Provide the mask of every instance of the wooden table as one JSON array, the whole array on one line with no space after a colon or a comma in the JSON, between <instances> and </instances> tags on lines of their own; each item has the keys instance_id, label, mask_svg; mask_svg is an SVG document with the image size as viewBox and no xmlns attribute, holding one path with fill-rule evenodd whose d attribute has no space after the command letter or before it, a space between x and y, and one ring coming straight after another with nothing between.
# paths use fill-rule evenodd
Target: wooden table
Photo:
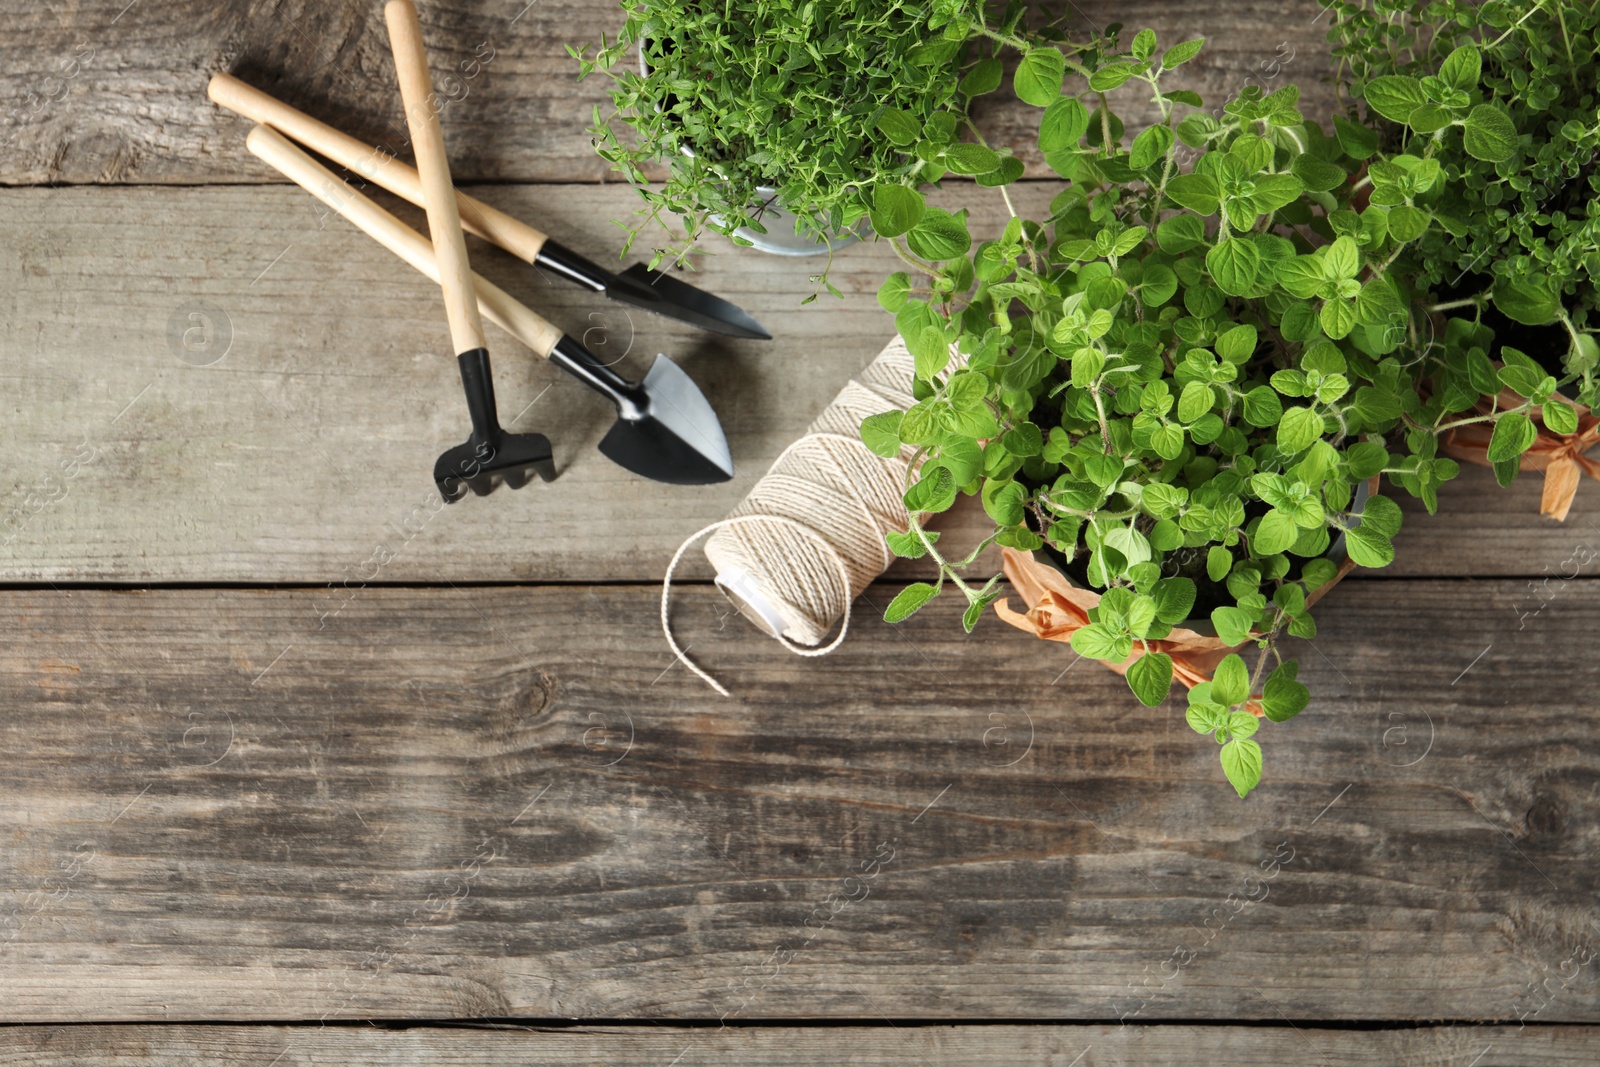
<instances>
[{"instance_id":1,"label":"wooden table","mask_svg":"<svg viewBox=\"0 0 1600 1067\"><path fill-rule=\"evenodd\" d=\"M494 333L503 410L556 441L560 481L441 509L428 476L434 456L465 430L436 289L245 154L242 122L206 102L206 78L227 68L372 141L404 141L378 3L89 0L60 7L5 0L0 38L0 342L4 378L0 649L3 707L0 1020L0 1056L30 1063L661 1064L1591 1064L1600 1059L1597 660L1600 491L1587 483L1564 526L1538 520L1536 475L1503 492L1475 469L1447 488L1436 518L1409 504L1394 567L1353 576L1319 611L1320 637L1299 652L1317 704L1273 739L1264 786L1240 803L1174 702L1145 711L1109 672L988 620L969 638L946 602L893 629L873 616L916 567L892 571L836 655L798 660L731 614L698 559L677 602L678 633L735 691L722 700L672 662L656 622L657 583L677 543L728 508L893 331L873 296L893 260L884 246L851 247L833 267L845 298L800 306L816 264L719 249L700 277L773 328L771 344L723 342L550 285L474 245L481 271L635 369L659 349L682 360L721 412L740 474L730 485L682 490L629 478L592 448L610 420L601 403ZM599 0L424 4L438 71L488 56L444 111L457 177L483 199L540 222L568 246L612 256L635 194L607 178L583 131L603 86L576 83L561 43L596 41L618 18ZM1247 80L1298 79L1314 116L1334 107L1315 3L1075 2L1076 25L1110 19L1213 40L1189 77L1218 102ZM997 105L982 120L1005 138L1026 118ZM1004 208L966 188L979 231Z\"/></svg>"}]
</instances>

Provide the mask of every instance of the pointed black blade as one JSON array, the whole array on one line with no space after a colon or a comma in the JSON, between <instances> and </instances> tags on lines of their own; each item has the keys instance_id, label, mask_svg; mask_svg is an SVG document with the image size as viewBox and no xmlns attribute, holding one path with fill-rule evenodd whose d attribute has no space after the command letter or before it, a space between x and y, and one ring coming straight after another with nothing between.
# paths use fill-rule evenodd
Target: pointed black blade
<instances>
[{"instance_id":1,"label":"pointed black blade","mask_svg":"<svg viewBox=\"0 0 1600 1067\"><path fill-rule=\"evenodd\" d=\"M647 402L643 410L630 411L628 416L620 417L598 446L602 453L626 469L656 481L684 485L713 484L730 480L734 473L732 458L717 415L691 378L667 357L659 355L640 386Z\"/></svg>"},{"instance_id":2,"label":"pointed black blade","mask_svg":"<svg viewBox=\"0 0 1600 1067\"><path fill-rule=\"evenodd\" d=\"M649 270L642 264L635 264L612 278L605 291L608 297L713 332L741 338L771 340L771 335L759 322L738 306L667 274Z\"/></svg>"}]
</instances>

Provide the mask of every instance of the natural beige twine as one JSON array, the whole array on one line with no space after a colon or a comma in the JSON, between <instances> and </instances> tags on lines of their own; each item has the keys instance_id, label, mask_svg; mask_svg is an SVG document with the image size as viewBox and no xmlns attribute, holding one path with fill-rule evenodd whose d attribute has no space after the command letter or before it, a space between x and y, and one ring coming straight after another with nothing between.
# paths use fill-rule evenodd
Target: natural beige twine
<instances>
[{"instance_id":1,"label":"natural beige twine","mask_svg":"<svg viewBox=\"0 0 1600 1067\"><path fill-rule=\"evenodd\" d=\"M661 615L663 630L675 657L724 696L729 691L683 653L670 630L668 611L672 576L687 548L709 533L704 553L720 575L745 570L785 622L778 639L797 655L821 656L835 649L847 635L851 600L885 570L892 558L884 535L909 528L909 516L902 501L912 450L903 448L900 458L886 459L869 451L860 439L860 423L868 416L911 406L915 361L897 336L859 376L847 384L801 438L786 449L730 515L690 536L672 557L662 586ZM842 621L837 637L823 646L828 631Z\"/></svg>"}]
</instances>

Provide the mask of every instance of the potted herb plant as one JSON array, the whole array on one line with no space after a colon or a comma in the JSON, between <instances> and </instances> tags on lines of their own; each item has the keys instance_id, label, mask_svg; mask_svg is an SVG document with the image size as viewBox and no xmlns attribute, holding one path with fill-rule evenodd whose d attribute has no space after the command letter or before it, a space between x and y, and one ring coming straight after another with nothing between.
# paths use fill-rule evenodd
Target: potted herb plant
<instances>
[{"instance_id":1,"label":"potted herb plant","mask_svg":"<svg viewBox=\"0 0 1600 1067\"><path fill-rule=\"evenodd\" d=\"M999 62L964 56L966 42L982 33L1005 35L1007 27L987 28L979 14L980 0L845 0L823 4L795 4L780 0L738 0L710 5L694 0L646 0L625 3L623 29L595 51L567 46L580 63L580 78L601 72L613 79L611 114L595 111L592 133L598 153L637 187L646 204L629 231L629 247L646 226L677 217L683 230L650 261L682 256L708 227L743 245L798 236L829 248L831 238L866 225L875 187L936 181L947 172L974 173L1002 168L1000 158L971 157L970 146L957 147L970 97L1000 82ZM772 209L780 209L791 234L769 231ZM649 171L658 164L668 168L665 184L649 186ZM1021 176L1020 161L1004 163L1005 174ZM634 48L644 57L642 70L627 62Z\"/></svg>"},{"instance_id":2,"label":"potted herb plant","mask_svg":"<svg viewBox=\"0 0 1600 1067\"><path fill-rule=\"evenodd\" d=\"M1374 203L1385 203L1418 238L1404 249L1392 269L1409 277L1439 322L1428 337L1433 384L1443 399L1432 428L1445 431L1451 453L1493 467L1504 485L1521 469L1546 470L1543 513L1565 519L1582 470L1600 478L1600 462L1583 454L1600 436L1600 421L1589 414L1598 394L1600 261L1600 173L1595 160L1600 134L1595 67L1600 8L1573 0L1412 1L1387 4L1381 16L1345 0L1322 0L1335 17L1330 35L1352 98L1350 116L1339 127L1364 142Z\"/></svg>"},{"instance_id":3,"label":"potted herb plant","mask_svg":"<svg viewBox=\"0 0 1600 1067\"><path fill-rule=\"evenodd\" d=\"M879 184L873 191L873 222L880 236L893 238L909 269L886 280L879 295L916 360L915 406L866 419L862 439L885 456L916 448L915 480L905 494L911 528L889 539L898 555L933 559L939 578L906 587L885 614L898 622L950 587L966 598L968 630L1002 593L1001 574L973 581L962 574L985 545L998 541L1018 591L1076 589L1085 595L1059 611L1075 651L1123 669L1134 695L1147 706L1162 704L1175 677L1189 685L1187 721L1218 742L1223 771L1242 797L1261 780L1260 722L1290 719L1310 698L1279 638L1316 632L1308 607L1342 571L1337 557L1375 568L1390 563L1401 511L1391 499L1358 491L1385 471L1434 506L1434 489L1458 468L1437 456L1432 432L1401 432L1428 417L1409 343L1417 325L1390 265L1416 238L1385 203L1355 208L1358 154L1299 113L1296 88L1241 93L1214 118L1196 95L1173 85L1172 72L1200 51L1198 39L1161 50L1149 29L1125 44L1118 33L1079 47L1015 43L1024 50L1013 80L1018 97L1042 108L1037 145L1065 183L1044 218L1012 217L1004 230L973 243L965 215L930 207L910 185ZM925 524L965 493L980 496L994 532L959 561ZM1152 94L1161 120L1130 138L1108 101L1118 91ZM1181 663L1193 637L1208 638L1204 663ZM1058 582L1039 572L1043 556L1059 564Z\"/></svg>"}]
</instances>

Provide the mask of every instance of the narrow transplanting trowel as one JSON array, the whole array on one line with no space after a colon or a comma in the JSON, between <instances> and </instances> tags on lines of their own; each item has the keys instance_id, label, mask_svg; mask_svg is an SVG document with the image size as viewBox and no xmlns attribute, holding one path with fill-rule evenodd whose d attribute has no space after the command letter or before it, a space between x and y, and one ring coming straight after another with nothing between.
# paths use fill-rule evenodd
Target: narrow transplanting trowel
<instances>
[{"instance_id":1,"label":"narrow transplanting trowel","mask_svg":"<svg viewBox=\"0 0 1600 1067\"><path fill-rule=\"evenodd\" d=\"M627 382L570 337L484 278L470 275L481 312L540 355L552 361L612 401L620 416L598 446L603 454L626 469L655 480L674 484L707 484L729 480L734 473L731 457L718 417L691 378L663 354L658 356L642 382ZM430 278L439 281L439 270L430 241L359 192L274 130L258 124L246 138L249 150Z\"/></svg>"},{"instance_id":2,"label":"narrow transplanting trowel","mask_svg":"<svg viewBox=\"0 0 1600 1067\"><path fill-rule=\"evenodd\" d=\"M615 275L549 238L540 231L457 190L456 196L462 227L523 260L618 301L687 323L701 329L740 338L771 339L770 333L740 307L677 279L636 264ZM207 94L216 103L257 122L273 126L295 140L418 207L425 207L418 172L383 150L376 149L309 116L229 74L219 73L210 80Z\"/></svg>"}]
</instances>

